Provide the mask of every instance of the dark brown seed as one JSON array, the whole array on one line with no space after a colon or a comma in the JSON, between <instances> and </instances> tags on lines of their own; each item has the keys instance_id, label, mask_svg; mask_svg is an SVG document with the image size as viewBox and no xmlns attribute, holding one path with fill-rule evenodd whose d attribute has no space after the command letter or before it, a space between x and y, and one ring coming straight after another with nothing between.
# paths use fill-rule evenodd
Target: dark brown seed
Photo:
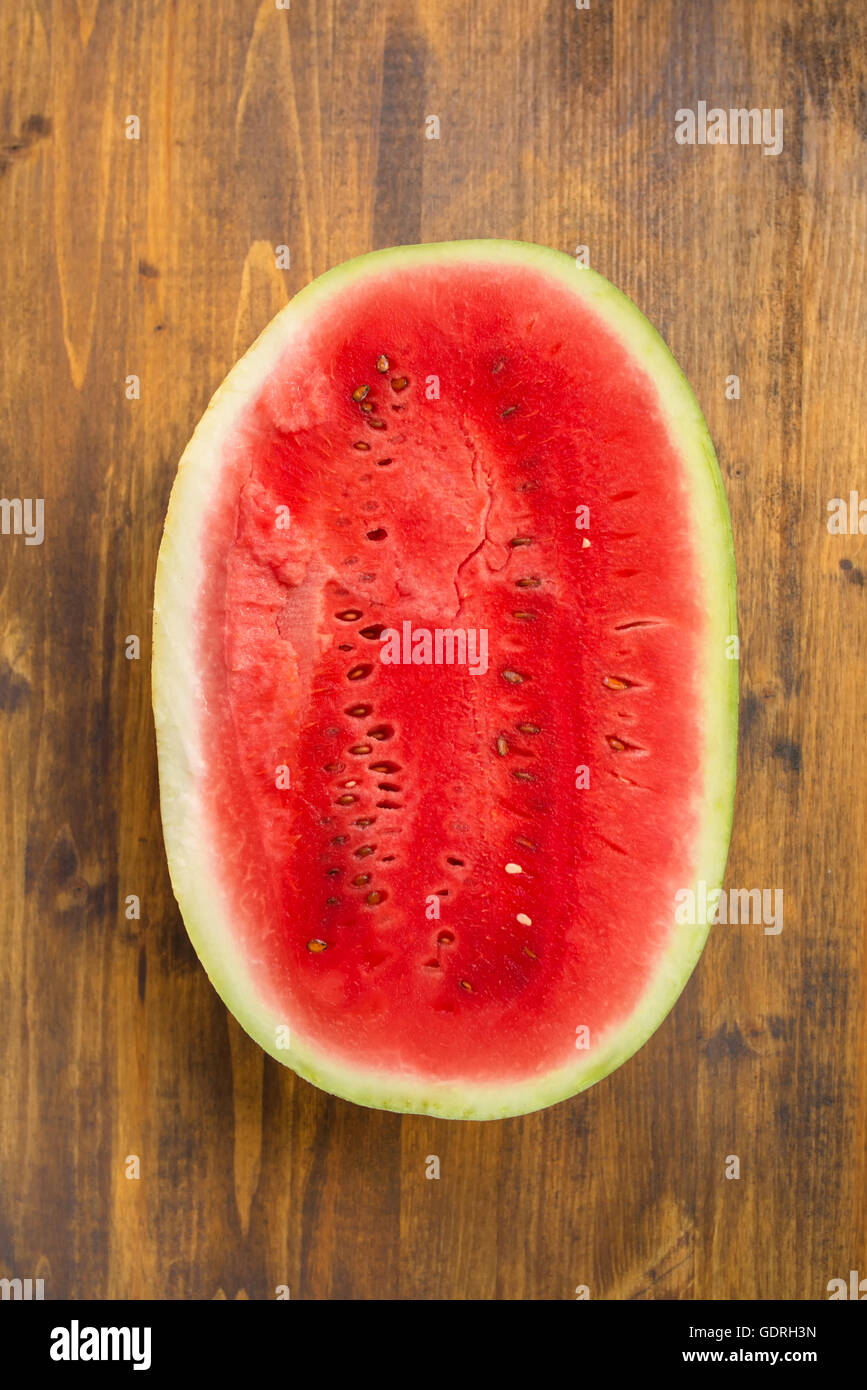
<instances>
[{"instance_id":1,"label":"dark brown seed","mask_svg":"<svg viewBox=\"0 0 867 1390\"><path fill-rule=\"evenodd\" d=\"M360 817L353 822L353 826L357 828L365 828L374 823L374 818L366 817Z\"/></svg>"},{"instance_id":2,"label":"dark brown seed","mask_svg":"<svg viewBox=\"0 0 867 1390\"><path fill-rule=\"evenodd\" d=\"M381 374L387 372L389 368L389 363L387 357L383 354L377 359L376 368Z\"/></svg>"},{"instance_id":3,"label":"dark brown seed","mask_svg":"<svg viewBox=\"0 0 867 1390\"><path fill-rule=\"evenodd\" d=\"M349 837L346 835L340 835L333 838L331 842L334 845L338 845L343 844L347 842Z\"/></svg>"},{"instance_id":4,"label":"dark brown seed","mask_svg":"<svg viewBox=\"0 0 867 1390\"><path fill-rule=\"evenodd\" d=\"M381 541L387 538L388 534L386 529L380 527L366 533L368 539L374 541Z\"/></svg>"},{"instance_id":5,"label":"dark brown seed","mask_svg":"<svg viewBox=\"0 0 867 1390\"><path fill-rule=\"evenodd\" d=\"M523 536L516 536L510 541L510 545L515 548L531 545L533 542L532 538Z\"/></svg>"},{"instance_id":6,"label":"dark brown seed","mask_svg":"<svg viewBox=\"0 0 867 1390\"><path fill-rule=\"evenodd\" d=\"M405 389L408 384L408 379L404 376L391 380L392 389L399 392Z\"/></svg>"},{"instance_id":7,"label":"dark brown seed","mask_svg":"<svg viewBox=\"0 0 867 1390\"><path fill-rule=\"evenodd\" d=\"M518 769L514 769L512 772L512 776L517 780L523 782L531 782L535 781L534 775L524 770Z\"/></svg>"},{"instance_id":8,"label":"dark brown seed","mask_svg":"<svg viewBox=\"0 0 867 1390\"><path fill-rule=\"evenodd\" d=\"M356 756L362 756L368 754L373 750L370 744L356 744L349 748L349 753Z\"/></svg>"},{"instance_id":9,"label":"dark brown seed","mask_svg":"<svg viewBox=\"0 0 867 1390\"><path fill-rule=\"evenodd\" d=\"M382 459L376 461L376 465L382 467L390 465L392 461L391 457Z\"/></svg>"},{"instance_id":10,"label":"dark brown seed","mask_svg":"<svg viewBox=\"0 0 867 1390\"><path fill-rule=\"evenodd\" d=\"M341 871L339 868L332 868L327 871L326 876L331 877L336 877L340 875Z\"/></svg>"},{"instance_id":11,"label":"dark brown seed","mask_svg":"<svg viewBox=\"0 0 867 1390\"><path fill-rule=\"evenodd\" d=\"M366 895L366 901L368 905L378 905L383 899L383 894L378 891L372 891Z\"/></svg>"},{"instance_id":12,"label":"dark brown seed","mask_svg":"<svg viewBox=\"0 0 867 1390\"><path fill-rule=\"evenodd\" d=\"M522 683L525 678L522 674L508 669L502 672L503 679L512 684Z\"/></svg>"},{"instance_id":13,"label":"dark brown seed","mask_svg":"<svg viewBox=\"0 0 867 1390\"><path fill-rule=\"evenodd\" d=\"M371 874L358 874L352 881L353 886L363 886L370 882Z\"/></svg>"},{"instance_id":14,"label":"dark brown seed","mask_svg":"<svg viewBox=\"0 0 867 1390\"><path fill-rule=\"evenodd\" d=\"M370 451L370 446L368 442L362 441L356 441L353 446L356 450L365 451Z\"/></svg>"},{"instance_id":15,"label":"dark brown seed","mask_svg":"<svg viewBox=\"0 0 867 1390\"><path fill-rule=\"evenodd\" d=\"M371 706L363 704L359 704L348 708L345 712L349 717L363 718L370 714Z\"/></svg>"},{"instance_id":16,"label":"dark brown seed","mask_svg":"<svg viewBox=\"0 0 867 1390\"><path fill-rule=\"evenodd\" d=\"M336 804L341 805L347 805L355 803L358 799L354 794L347 793L338 798Z\"/></svg>"},{"instance_id":17,"label":"dark brown seed","mask_svg":"<svg viewBox=\"0 0 867 1390\"><path fill-rule=\"evenodd\" d=\"M372 669L370 665L365 664L351 668L347 675L347 679L355 681L362 679L369 675Z\"/></svg>"},{"instance_id":18,"label":"dark brown seed","mask_svg":"<svg viewBox=\"0 0 867 1390\"><path fill-rule=\"evenodd\" d=\"M356 857L366 857L374 853L375 847L371 845L365 845L358 848L354 853Z\"/></svg>"},{"instance_id":19,"label":"dark brown seed","mask_svg":"<svg viewBox=\"0 0 867 1390\"><path fill-rule=\"evenodd\" d=\"M473 987L469 982L465 980L461 980L460 983L461 988L468 992L474 992Z\"/></svg>"},{"instance_id":20,"label":"dark brown seed","mask_svg":"<svg viewBox=\"0 0 867 1390\"><path fill-rule=\"evenodd\" d=\"M337 619L346 622L354 622L361 618L362 614L361 610L350 608L339 612L335 615Z\"/></svg>"},{"instance_id":21,"label":"dark brown seed","mask_svg":"<svg viewBox=\"0 0 867 1390\"><path fill-rule=\"evenodd\" d=\"M337 905L339 902L339 898L331 896L326 901L328 905Z\"/></svg>"},{"instance_id":22,"label":"dark brown seed","mask_svg":"<svg viewBox=\"0 0 867 1390\"><path fill-rule=\"evenodd\" d=\"M531 576L516 580L516 586L522 588L537 588L541 586L541 579L535 576Z\"/></svg>"},{"instance_id":23,"label":"dark brown seed","mask_svg":"<svg viewBox=\"0 0 867 1390\"><path fill-rule=\"evenodd\" d=\"M502 413L501 418L505 419L509 417L515 413L517 409L516 404L505 409Z\"/></svg>"},{"instance_id":24,"label":"dark brown seed","mask_svg":"<svg viewBox=\"0 0 867 1390\"><path fill-rule=\"evenodd\" d=\"M359 635L368 640L378 640L381 634L385 629L384 624L372 624L359 631Z\"/></svg>"},{"instance_id":25,"label":"dark brown seed","mask_svg":"<svg viewBox=\"0 0 867 1390\"><path fill-rule=\"evenodd\" d=\"M456 857L447 857L446 862L450 864L456 866L464 866L464 861Z\"/></svg>"},{"instance_id":26,"label":"dark brown seed","mask_svg":"<svg viewBox=\"0 0 867 1390\"><path fill-rule=\"evenodd\" d=\"M307 944L307 949L313 953L321 953L327 949L326 943L320 939L310 939Z\"/></svg>"},{"instance_id":27,"label":"dark brown seed","mask_svg":"<svg viewBox=\"0 0 867 1390\"><path fill-rule=\"evenodd\" d=\"M540 727L532 723L521 723L516 726L519 731L525 734L530 734L532 735L540 733Z\"/></svg>"},{"instance_id":28,"label":"dark brown seed","mask_svg":"<svg viewBox=\"0 0 867 1390\"><path fill-rule=\"evenodd\" d=\"M378 417L370 417L367 422L372 429L380 430L386 428L386 422Z\"/></svg>"},{"instance_id":29,"label":"dark brown seed","mask_svg":"<svg viewBox=\"0 0 867 1390\"><path fill-rule=\"evenodd\" d=\"M370 389L369 385L364 384L357 387L352 393L352 401L359 402L363 401L368 394Z\"/></svg>"},{"instance_id":30,"label":"dark brown seed","mask_svg":"<svg viewBox=\"0 0 867 1390\"><path fill-rule=\"evenodd\" d=\"M534 611L520 610L518 611L514 611L512 616L516 619L524 621L534 621L538 616Z\"/></svg>"},{"instance_id":31,"label":"dark brown seed","mask_svg":"<svg viewBox=\"0 0 867 1390\"><path fill-rule=\"evenodd\" d=\"M341 762L330 762L330 763L323 765L323 770L330 773L344 770L345 765Z\"/></svg>"}]
</instances>

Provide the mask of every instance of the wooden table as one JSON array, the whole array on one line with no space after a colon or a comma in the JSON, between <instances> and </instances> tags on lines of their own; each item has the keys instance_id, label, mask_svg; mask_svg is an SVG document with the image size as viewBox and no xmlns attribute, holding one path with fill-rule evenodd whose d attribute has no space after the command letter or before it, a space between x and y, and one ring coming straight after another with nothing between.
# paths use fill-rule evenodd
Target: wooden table
<instances>
[{"instance_id":1,"label":"wooden table","mask_svg":"<svg viewBox=\"0 0 867 1390\"><path fill-rule=\"evenodd\" d=\"M44 543L1 535L3 792L0 1131L0 1276L44 1277L46 1298L273 1298L279 1284L301 1299L571 1299L583 1283L595 1298L826 1298L828 1279L867 1269L867 1010L865 1004L867 536L829 534L827 502L867 486L861 424L865 381L865 20L858 0L621 0L578 10L571 0L310 0L123 3L2 3L0 449L5 497L45 498ZM551 1111L500 1123L450 1123L366 1111L322 1094L264 1056L227 1014L189 946L170 889L161 840L149 682L152 581L163 516L179 453L223 374L290 295L326 268L375 246L476 236L513 236L588 255L661 329L694 385L717 445L733 514L740 575L742 722L740 782L728 884L785 890L784 931L719 927L679 1005L648 1045L604 1083ZM677 143L675 112L699 105L783 109L784 148ZM425 1180L426 1155L441 1157L441 1180ZM275 268L276 246L289 246L290 269ZM727 1155L740 1157L740 1179L726 1179ZM429 115L440 117L440 139L425 138Z\"/></svg>"}]
</instances>

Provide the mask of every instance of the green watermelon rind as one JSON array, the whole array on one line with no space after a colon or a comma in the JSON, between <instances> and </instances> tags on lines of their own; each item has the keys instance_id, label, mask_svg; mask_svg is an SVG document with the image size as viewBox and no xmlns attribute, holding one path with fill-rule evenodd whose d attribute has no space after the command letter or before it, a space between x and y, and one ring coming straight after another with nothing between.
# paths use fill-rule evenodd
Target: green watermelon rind
<instances>
[{"instance_id":1,"label":"green watermelon rind","mask_svg":"<svg viewBox=\"0 0 867 1390\"><path fill-rule=\"evenodd\" d=\"M737 635L735 566L731 527L724 486L705 420L684 374L660 336L630 299L594 270L578 266L568 255L532 244L492 239L389 248L348 261L311 282L277 315L218 388L183 455L171 495L157 567L154 604L152 686L159 761L161 812L172 885L190 938L217 992L244 1028L266 1052L321 1089L362 1105L396 1111L472 1120L504 1118L530 1112L567 1099L602 1079L636 1052L665 1019L689 979L704 946L710 927L673 925L672 938L636 1008L592 1050L558 1069L518 1081L433 1081L412 1071L379 1073L338 1060L301 1035L259 993L232 925L232 908L220 886L220 874L204 813L205 760L198 739L202 694L196 660L196 601L202 574L202 529L220 474L221 448L288 348L314 326L319 307L363 276L398 273L429 262L516 262L549 275L572 290L625 343L636 365L652 379L670 432L684 463L707 623L706 662L695 688L703 695L705 783L691 869L683 887L722 886L733 816L738 718L738 661L729 657L728 641ZM290 1029L291 1047L277 1045L284 1029Z\"/></svg>"}]
</instances>

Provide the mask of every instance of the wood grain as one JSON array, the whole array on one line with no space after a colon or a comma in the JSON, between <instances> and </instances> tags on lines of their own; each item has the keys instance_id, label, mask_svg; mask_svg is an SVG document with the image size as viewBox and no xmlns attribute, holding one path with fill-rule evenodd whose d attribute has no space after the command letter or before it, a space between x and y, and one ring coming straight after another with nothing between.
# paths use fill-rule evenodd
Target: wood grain
<instances>
[{"instance_id":1,"label":"wood grain","mask_svg":"<svg viewBox=\"0 0 867 1390\"><path fill-rule=\"evenodd\" d=\"M0 1130L0 1276L45 1277L47 1298L269 1298L285 1283L295 1299L569 1299L585 1283L594 1298L825 1298L828 1279L867 1268L867 1151L865 578L867 537L828 534L826 502L867 486L861 421L865 379L865 13L856 0L653 0L575 6L568 0L293 0L289 12L248 0L4 1L0 7L0 453L3 496L45 498L45 543L0 535L0 688L3 782ZM634 1060L586 1094L542 1114L483 1126L369 1112L321 1094L263 1055L227 1014L188 945L171 893L162 849L149 692L149 636L155 555L174 468L195 422L229 366L292 293L333 264L383 244L500 235L590 251L591 263L623 288L662 330L702 401L726 479L738 545L743 735L729 885L785 890L784 931L719 927L676 1010ZM677 145L673 113L697 104L784 108L784 150ZM274 246L289 245L291 269L275 270ZM427 1155L440 1156L441 1180L424 1179ZM740 1156L741 1179L725 1180L726 1155ZM440 116L441 139L423 138L427 115ZM740 376L741 399L725 399L728 374ZM126 659L127 635L141 637L141 659ZM127 116L140 117L141 139L125 138ZM140 1156L140 1179L125 1176L127 1156ZM140 897L140 919L125 916L129 894ZM141 399L126 399L125 380L135 374Z\"/></svg>"}]
</instances>

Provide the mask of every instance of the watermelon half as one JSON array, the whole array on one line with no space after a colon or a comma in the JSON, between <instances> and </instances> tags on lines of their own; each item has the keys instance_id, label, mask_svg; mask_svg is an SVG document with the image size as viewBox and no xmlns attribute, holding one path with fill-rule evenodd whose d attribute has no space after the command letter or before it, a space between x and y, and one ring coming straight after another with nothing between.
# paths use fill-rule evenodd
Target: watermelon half
<instances>
[{"instance_id":1,"label":"watermelon half","mask_svg":"<svg viewBox=\"0 0 867 1390\"><path fill-rule=\"evenodd\" d=\"M322 275L278 315L219 388L182 458L168 510L155 584L153 685L164 832L174 890L194 946L224 1002L265 1050L323 1089L364 1105L474 1120L521 1114L567 1098L611 1072L641 1045L665 1017L692 971L709 930L705 921L679 922L680 891L721 886L731 825L736 739L735 583L730 521L714 451L696 399L665 344L633 304L601 276L546 248L496 239L394 248L363 256Z\"/></svg>"}]
</instances>

